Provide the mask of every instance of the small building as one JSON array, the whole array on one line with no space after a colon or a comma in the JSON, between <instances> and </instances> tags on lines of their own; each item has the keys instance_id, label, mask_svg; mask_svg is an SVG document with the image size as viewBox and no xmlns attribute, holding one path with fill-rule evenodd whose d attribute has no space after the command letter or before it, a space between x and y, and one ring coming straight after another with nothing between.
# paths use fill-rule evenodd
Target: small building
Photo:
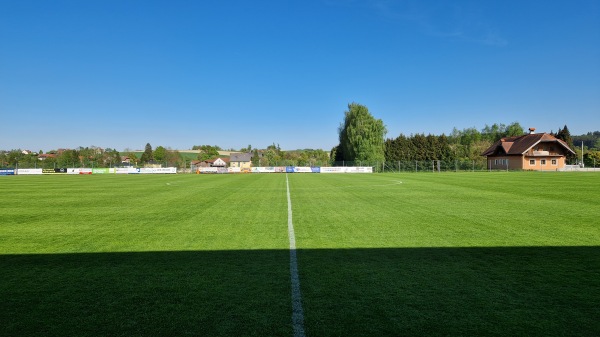
<instances>
[{"instance_id":1,"label":"small building","mask_svg":"<svg viewBox=\"0 0 600 337\"><path fill-rule=\"evenodd\" d=\"M49 154L41 154L38 156L38 160L42 161L48 159L56 158L56 156L57 155L53 154L47 153Z\"/></svg>"},{"instance_id":2,"label":"small building","mask_svg":"<svg viewBox=\"0 0 600 337\"><path fill-rule=\"evenodd\" d=\"M229 163L229 158L215 158L206 161L210 166L211 167L227 167L228 161Z\"/></svg>"},{"instance_id":3,"label":"small building","mask_svg":"<svg viewBox=\"0 0 600 337\"><path fill-rule=\"evenodd\" d=\"M212 159L192 161L192 165L196 166L197 167L227 167L228 161L229 163L229 158L221 158L217 157Z\"/></svg>"},{"instance_id":4,"label":"small building","mask_svg":"<svg viewBox=\"0 0 600 337\"><path fill-rule=\"evenodd\" d=\"M551 170L553 171L565 169L567 155L575 153L566 143L550 134L544 133L535 133L535 128L530 128L529 133L521 136L505 137L495 143L482 153L482 156L486 156L488 169L513 170L538 170L536 171Z\"/></svg>"},{"instance_id":5,"label":"small building","mask_svg":"<svg viewBox=\"0 0 600 337\"><path fill-rule=\"evenodd\" d=\"M250 153L231 153L230 158L230 167L249 168L252 166L252 154Z\"/></svg>"}]
</instances>

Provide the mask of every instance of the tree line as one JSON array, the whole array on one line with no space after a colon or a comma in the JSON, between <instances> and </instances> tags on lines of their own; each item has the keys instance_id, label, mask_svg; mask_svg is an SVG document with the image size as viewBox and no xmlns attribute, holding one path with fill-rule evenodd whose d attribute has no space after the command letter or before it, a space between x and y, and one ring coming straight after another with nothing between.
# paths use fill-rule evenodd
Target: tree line
<instances>
[{"instance_id":1,"label":"tree line","mask_svg":"<svg viewBox=\"0 0 600 337\"><path fill-rule=\"evenodd\" d=\"M371 165L376 162L427 161L437 160L446 162L461 161L470 161L485 162L485 158L480 155L494 143L504 137L519 136L525 134L524 128L517 122L507 124L497 123L486 125L480 130L473 127L465 128L461 130L454 128L449 135L426 135L422 133L407 135L401 134L394 138L386 138L386 128L381 119L374 118L369 112L367 107L356 103L350 103L344 114L344 118L338 129L339 144L330 151L333 162L362 162ZM575 151L577 155L570 155L567 159L574 164L581 156L581 149L574 146L574 142L584 141L589 145L584 147L584 161L586 165L593 165L594 158L600 164L600 132L596 131L580 136L572 137L566 124L555 133L551 131L551 134L567 143L569 147Z\"/></svg>"}]
</instances>

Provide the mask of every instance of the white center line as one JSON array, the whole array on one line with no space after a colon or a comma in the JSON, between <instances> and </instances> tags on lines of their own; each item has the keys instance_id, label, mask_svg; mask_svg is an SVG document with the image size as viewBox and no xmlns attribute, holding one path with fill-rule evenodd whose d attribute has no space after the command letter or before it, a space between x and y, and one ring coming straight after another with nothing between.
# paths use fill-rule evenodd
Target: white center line
<instances>
[{"instance_id":1,"label":"white center line","mask_svg":"<svg viewBox=\"0 0 600 337\"><path fill-rule=\"evenodd\" d=\"M288 206L288 231L290 246L290 267L291 279L292 301L292 320L294 333L294 337L305 337L304 326L304 321L301 297L296 251L295 235L292 218L292 208L289 185L288 176L286 173L287 198Z\"/></svg>"}]
</instances>

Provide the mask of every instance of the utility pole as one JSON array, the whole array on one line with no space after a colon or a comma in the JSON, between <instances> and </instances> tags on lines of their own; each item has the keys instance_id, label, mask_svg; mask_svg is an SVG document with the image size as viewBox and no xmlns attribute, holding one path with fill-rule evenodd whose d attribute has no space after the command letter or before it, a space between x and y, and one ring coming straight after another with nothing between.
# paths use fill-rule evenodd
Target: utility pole
<instances>
[{"instance_id":1,"label":"utility pole","mask_svg":"<svg viewBox=\"0 0 600 337\"><path fill-rule=\"evenodd\" d=\"M581 147L581 161L582 167L584 166L583 157L583 153L584 149L583 146L583 142L582 140Z\"/></svg>"}]
</instances>

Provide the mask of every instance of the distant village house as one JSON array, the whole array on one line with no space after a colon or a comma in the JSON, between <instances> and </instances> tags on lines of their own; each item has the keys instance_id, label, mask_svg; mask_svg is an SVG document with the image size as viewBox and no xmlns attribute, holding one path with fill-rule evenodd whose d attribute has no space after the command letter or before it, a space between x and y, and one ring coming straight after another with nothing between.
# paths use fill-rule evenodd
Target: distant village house
<instances>
[{"instance_id":1,"label":"distant village house","mask_svg":"<svg viewBox=\"0 0 600 337\"><path fill-rule=\"evenodd\" d=\"M550 134L544 133L535 133L535 128L530 128L529 133L521 136L507 137L502 138L481 154L486 157L488 169L515 170L535 170L539 171L550 170L561 170L565 168L567 155L575 153L566 143Z\"/></svg>"}]
</instances>

